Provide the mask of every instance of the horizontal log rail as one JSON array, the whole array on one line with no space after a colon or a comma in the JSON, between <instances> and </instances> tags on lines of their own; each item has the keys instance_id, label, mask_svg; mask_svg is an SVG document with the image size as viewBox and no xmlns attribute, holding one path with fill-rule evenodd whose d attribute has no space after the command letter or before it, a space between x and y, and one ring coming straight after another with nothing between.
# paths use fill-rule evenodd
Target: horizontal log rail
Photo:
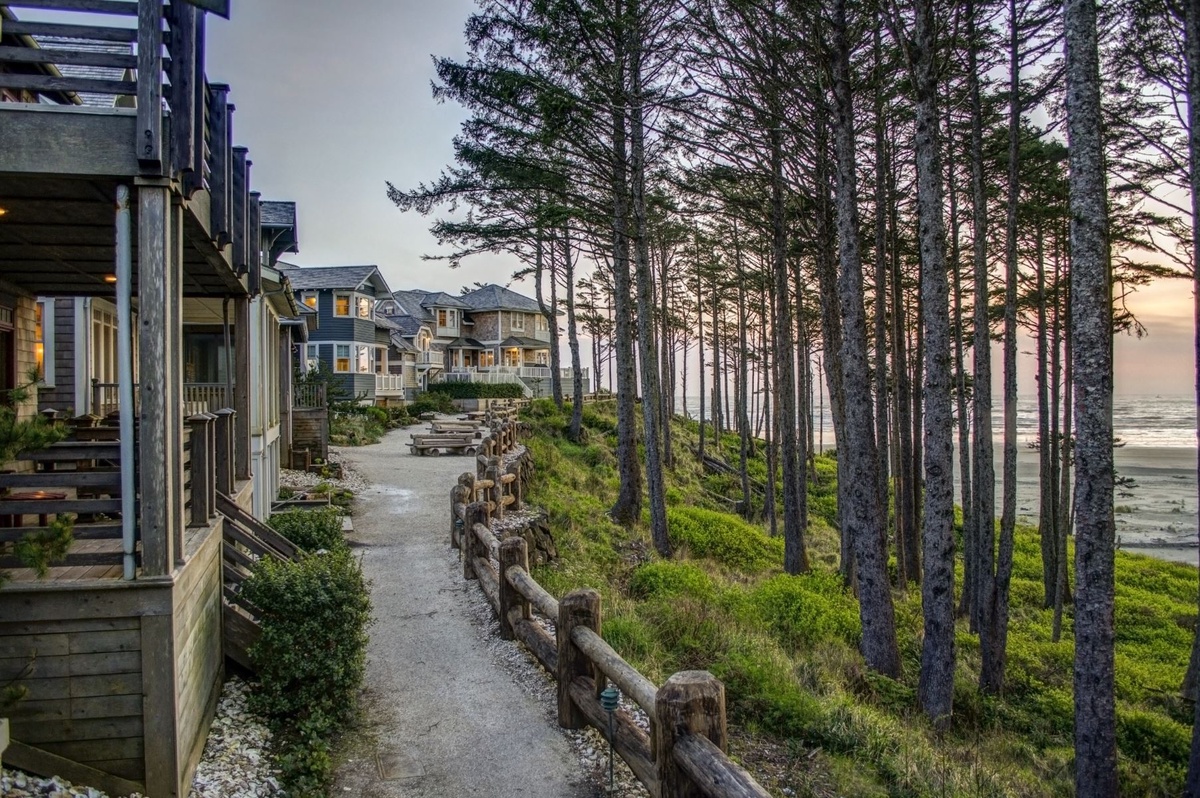
<instances>
[{"instance_id":1,"label":"horizontal log rail","mask_svg":"<svg viewBox=\"0 0 1200 798\"><path fill-rule=\"evenodd\" d=\"M505 470L500 467L516 446L518 424L498 415L489 420L492 432L482 439L476 474L464 473L451 491L450 540L461 552L465 579L474 579L499 618L502 638L519 640L557 681L559 724L565 728L595 727L655 798L768 798L769 794L747 771L728 758L724 684L707 672L689 671L674 674L659 688L623 658L601 636L601 598L595 590L575 590L557 601L530 575L528 542L518 535L499 540L492 528L510 503L519 506L529 464L526 458L513 458ZM610 715L600 703L600 694L609 681L646 714L651 730L647 733L628 710L619 707ZM553 635L533 614L534 610L554 623Z\"/></svg>"}]
</instances>

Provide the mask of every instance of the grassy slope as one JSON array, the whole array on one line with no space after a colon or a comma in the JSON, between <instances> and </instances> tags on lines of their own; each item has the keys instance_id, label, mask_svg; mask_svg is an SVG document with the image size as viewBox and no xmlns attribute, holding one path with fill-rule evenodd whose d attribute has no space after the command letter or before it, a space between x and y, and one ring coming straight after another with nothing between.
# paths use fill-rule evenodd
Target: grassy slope
<instances>
[{"instance_id":1,"label":"grassy slope","mask_svg":"<svg viewBox=\"0 0 1200 798\"><path fill-rule=\"evenodd\" d=\"M617 494L614 408L592 405L585 410L588 443L576 446L561 436L566 420L545 400L527 410L538 476L531 499L549 511L562 561L537 572L540 582L556 596L583 585L600 589L605 600L604 636L631 662L657 682L679 669L707 668L725 681L732 722L787 754L789 775L771 787L791 795L898 796L1072 795L1072 620L1068 609L1063 642L1050 641L1051 612L1041 608L1041 559L1036 529L1020 528L1016 544L1006 692L1002 698L983 698L976 689L979 660L978 640L960 623L953 730L938 740L915 706L921 623L919 590L896 595L896 614L905 675L898 682L866 672L856 648L860 632L857 603L836 578L837 536L832 526L835 462L819 457L809 542L815 573L797 578L781 574L782 541L720 509L709 492L736 496L731 480L703 475L684 447L695 440L696 424L675 422L677 466L667 488L675 559L663 562L653 552L645 527L624 531L604 515ZM1190 710L1178 697L1196 618L1197 570L1118 551L1116 604L1118 733L1123 795L1167 796L1179 794L1190 743ZM725 441L729 459L735 458L736 438ZM766 469L759 460L751 465L762 477Z\"/></svg>"}]
</instances>

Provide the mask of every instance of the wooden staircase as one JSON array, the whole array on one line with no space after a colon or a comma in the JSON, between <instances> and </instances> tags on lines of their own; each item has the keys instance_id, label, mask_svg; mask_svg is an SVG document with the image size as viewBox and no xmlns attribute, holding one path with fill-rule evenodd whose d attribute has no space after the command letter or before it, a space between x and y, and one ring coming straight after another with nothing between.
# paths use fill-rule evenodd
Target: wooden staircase
<instances>
[{"instance_id":1,"label":"wooden staircase","mask_svg":"<svg viewBox=\"0 0 1200 798\"><path fill-rule=\"evenodd\" d=\"M247 651L261 636L260 610L240 595L240 588L245 579L249 577L254 563L264 557L286 560L296 560L300 553L299 548L285 537L247 512L230 497L218 491L217 498L217 510L225 518L223 556L223 623L225 655L242 667L254 670Z\"/></svg>"}]
</instances>

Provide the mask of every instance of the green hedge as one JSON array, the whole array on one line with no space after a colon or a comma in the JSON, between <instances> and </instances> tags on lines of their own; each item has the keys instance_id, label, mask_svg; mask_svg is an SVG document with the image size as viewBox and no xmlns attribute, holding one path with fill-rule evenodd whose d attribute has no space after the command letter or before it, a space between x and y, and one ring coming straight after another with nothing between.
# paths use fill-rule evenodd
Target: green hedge
<instances>
[{"instance_id":1,"label":"green hedge","mask_svg":"<svg viewBox=\"0 0 1200 798\"><path fill-rule=\"evenodd\" d=\"M500 383L496 384L468 382L446 382L432 384L428 391L446 394L454 399L511 399L522 398L524 394L522 386L515 383Z\"/></svg>"},{"instance_id":2,"label":"green hedge","mask_svg":"<svg viewBox=\"0 0 1200 798\"><path fill-rule=\"evenodd\" d=\"M347 548L342 529L343 520L341 509L331 507L312 510L292 510L272 515L267 522L271 527L307 552L322 550L333 551Z\"/></svg>"},{"instance_id":3,"label":"green hedge","mask_svg":"<svg viewBox=\"0 0 1200 798\"><path fill-rule=\"evenodd\" d=\"M330 738L355 716L357 696L364 676L371 609L369 585L348 546L338 550L303 556L297 561L259 560L239 591L243 597L260 610L262 635L248 650L258 678L250 697L251 708L269 719L278 734L277 754L289 795L299 798L324 795L333 770L329 754Z\"/></svg>"}]
</instances>

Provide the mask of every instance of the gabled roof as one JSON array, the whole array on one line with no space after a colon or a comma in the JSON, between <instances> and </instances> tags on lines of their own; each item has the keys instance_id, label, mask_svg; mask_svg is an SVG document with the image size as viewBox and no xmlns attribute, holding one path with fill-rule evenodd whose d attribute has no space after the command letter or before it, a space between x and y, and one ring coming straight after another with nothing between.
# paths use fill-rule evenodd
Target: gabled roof
<instances>
[{"instance_id":1,"label":"gabled roof","mask_svg":"<svg viewBox=\"0 0 1200 798\"><path fill-rule=\"evenodd\" d=\"M400 313L395 315L406 315L426 321L434 321L431 313L421 304L427 293L420 291L394 291L391 296L398 306Z\"/></svg>"},{"instance_id":2,"label":"gabled roof","mask_svg":"<svg viewBox=\"0 0 1200 798\"><path fill-rule=\"evenodd\" d=\"M445 349L475 349L482 350L490 348L473 338L465 337L460 337L445 345Z\"/></svg>"},{"instance_id":3,"label":"gabled roof","mask_svg":"<svg viewBox=\"0 0 1200 798\"><path fill-rule=\"evenodd\" d=\"M377 328L389 330L390 331L401 332L401 327L391 319L385 316L376 314L373 319Z\"/></svg>"},{"instance_id":4,"label":"gabled roof","mask_svg":"<svg viewBox=\"0 0 1200 798\"><path fill-rule=\"evenodd\" d=\"M502 348L509 348L532 349L538 350L542 349L546 350L550 349L550 343L531 338L514 336L510 336L498 345Z\"/></svg>"},{"instance_id":5,"label":"gabled roof","mask_svg":"<svg viewBox=\"0 0 1200 798\"><path fill-rule=\"evenodd\" d=\"M398 332L395 332L390 336L392 345L396 346L400 351L407 352L416 353L420 351L415 345L406 339Z\"/></svg>"},{"instance_id":6,"label":"gabled roof","mask_svg":"<svg viewBox=\"0 0 1200 798\"><path fill-rule=\"evenodd\" d=\"M377 266L371 265L312 267L300 267L280 262L278 269L290 279L295 290L333 290L340 289L355 290L369 282L374 285L378 295L386 295L391 293Z\"/></svg>"},{"instance_id":7,"label":"gabled roof","mask_svg":"<svg viewBox=\"0 0 1200 798\"><path fill-rule=\"evenodd\" d=\"M463 295L461 299L472 309L478 311L504 310L537 313L542 313L541 308L535 300L495 284L489 284Z\"/></svg>"},{"instance_id":8,"label":"gabled roof","mask_svg":"<svg viewBox=\"0 0 1200 798\"><path fill-rule=\"evenodd\" d=\"M262 201L261 206L261 224L265 227L294 227L296 223L296 203L289 201Z\"/></svg>"},{"instance_id":9,"label":"gabled roof","mask_svg":"<svg viewBox=\"0 0 1200 798\"><path fill-rule=\"evenodd\" d=\"M456 308L469 310L472 307L458 298L443 292L423 292L425 297L421 300L421 305L426 308L444 307L449 308Z\"/></svg>"}]
</instances>

